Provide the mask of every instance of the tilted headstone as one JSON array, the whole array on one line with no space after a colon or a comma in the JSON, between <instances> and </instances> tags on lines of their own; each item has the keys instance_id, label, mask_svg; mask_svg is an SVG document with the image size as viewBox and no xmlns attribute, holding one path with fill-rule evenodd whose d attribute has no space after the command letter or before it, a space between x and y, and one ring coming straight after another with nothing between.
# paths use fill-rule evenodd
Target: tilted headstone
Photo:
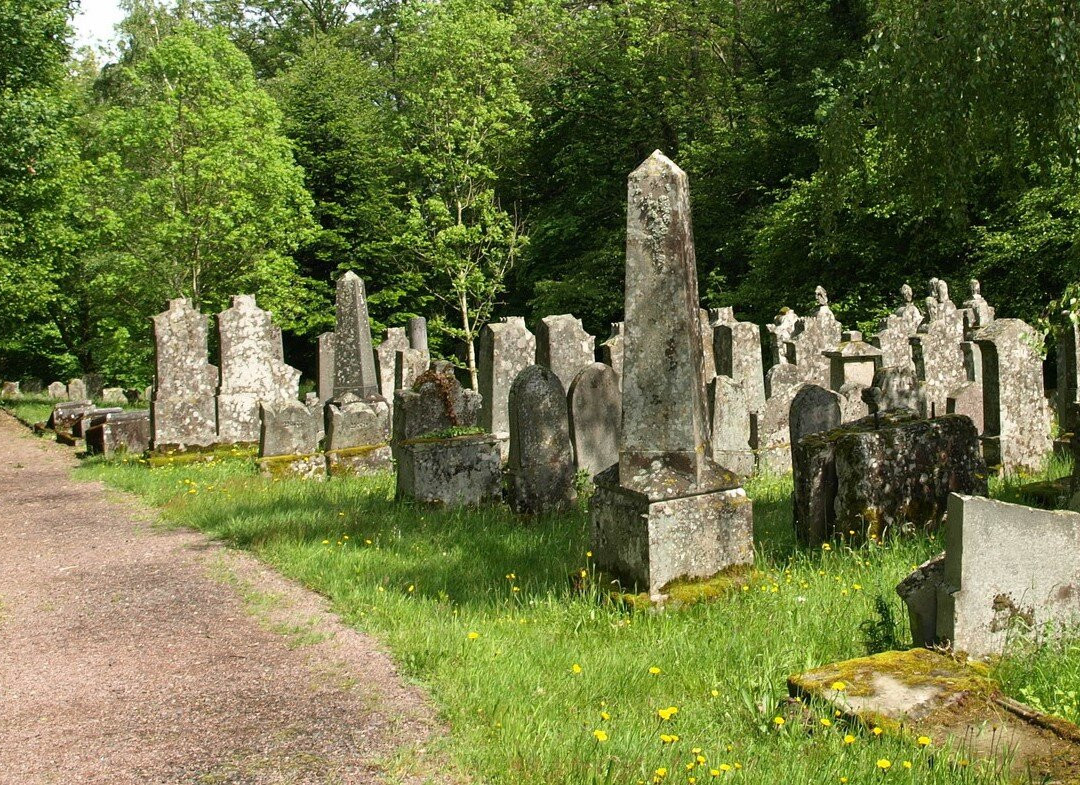
<instances>
[{"instance_id":1,"label":"tilted headstone","mask_svg":"<svg viewBox=\"0 0 1080 785\"><path fill-rule=\"evenodd\" d=\"M274 403L262 404L260 408L261 419L259 450L259 465L261 474L275 478L291 476L315 479L323 479L326 475L326 461L323 455L318 453L321 413L296 400L287 400Z\"/></svg>"},{"instance_id":2,"label":"tilted headstone","mask_svg":"<svg viewBox=\"0 0 1080 785\"><path fill-rule=\"evenodd\" d=\"M536 364L551 369L566 389L579 370L594 361L595 353L595 338L584 330L580 319L568 314L543 317L537 326L536 339Z\"/></svg>"},{"instance_id":3,"label":"tilted headstone","mask_svg":"<svg viewBox=\"0 0 1080 785\"><path fill-rule=\"evenodd\" d=\"M395 384L395 369L398 352L410 348L405 328L392 327L387 329L387 334L376 350L376 361L381 394L387 400L392 414L393 406L393 394L396 389Z\"/></svg>"},{"instance_id":4,"label":"tilted headstone","mask_svg":"<svg viewBox=\"0 0 1080 785\"><path fill-rule=\"evenodd\" d=\"M430 362L428 338L427 319L424 317L411 317L407 323L407 330L409 347L414 350L421 353Z\"/></svg>"},{"instance_id":5,"label":"tilted headstone","mask_svg":"<svg viewBox=\"0 0 1080 785\"><path fill-rule=\"evenodd\" d=\"M0 397L11 399L18 398L21 396L20 383L18 382L4 381L0 390Z\"/></svg>"},{"instance_id":6,"label":"tilted headstone","mask_svg":"<svg viewBox=\"0 0 1080 785\"><path fill-rule=\"evenodd\" d=\"M89 397L85 382L80 377L69 380L67 387L67 399L73 401L85 399Z\"/></svg>"},{"instance_id":7,"label":"tilted headstone","mask_svg":"<svg viewBox=\"0 0 1080 785\"><path fill-rule=\"evenodd\" d=\"M301 372L284 363L281 330L273 324L271 314L258 307L253 295L240 295L232 297L231 306L217 315L220 355L220 385L217 392L218 440L223 443L255 443L260 437L260 404L277 404L297 400Z\"/></svg>"},{"instance_id":8,"label":"tilted headstone","mask_svg":"<svg viewBox=\"0 0 1080 785\"><path fill-rule=\"evenodd\" d=\"M334 394L334 377L335 373L334 350L334 332L325 332L317 337L317 390L320 401L324 404L330 401Z\"/></svg>"},{"instance_id":9,"label":"tilted headstone","mask_svg":"<svg viewBox=\"0 0 1080 785\"><path fill-rule=\"evenodd\" d=\"M580 370L571 383L568 393L568 409L571 440L574 447L575 460L577 468L592 477L616 464L618 459L619 432L621 428L621 389L614 369L605 363L591 363Z\"/></svg>"},{"instance_id":10,"label":"tilted headstone","mask_svg":"<svg viewBox=\"0 0 1080 785\"><path fill-rule=\"evenodd\" d=\"M1043 388L1041 351L1042 336L1020 319L999 319L975 332L972 338L981 350L983 367L984 421L983 448L989 466L1000 466L1003 472L1035 472L1042 468L1052 448L1049 411Z\"/></svg>"},{"instance_id":11,"label":"tilted headstone","mask_svg":"<svg viewBox=\"0 0 1080 785\"><path fill-rule=\"evenodd\" d=\"M481 332L479 347L479 391L483 400L479 423L485 430L501 438L508 438L509 431L508 408L509 388L519 372L532 364L536 353L536 338L527 328L523 317L508 317L502 320L485 325Z\"/></svg>"},{"instance_id":12,"label":"tilted headstone","mask_svg":"<svg viewBox=\"0 0 1080 785\"><path fill-rule=\"evenodd\" d=\"M592 549L597 566L659 598L672 580L709 578L728 568L753 563L752 506L736 477L710 459L708 409L687 174L657 150L628 179L627 244L625 284L626 328L622 385L623 421L618 465L598 475L590 509Z\"/></svg>"},{"instance_id":13,"label":"tilted headstone","mask_svg":"<svg viewBox=\"0 0 1080 785\"><path fill-rule=\"evenodd\" d=\"M74 425L95 408L93 402L87 399L56 404L47 422L47 426L57 432L70 432Z\"/></svg>"},{"instance_id":14,"label":"tilted headstone","mask_svg":"<svg viewBox=\"0 0 1080 785\"><path fill-rule=\"evenodd\" d=\"M919 331L912 339L913 357L927 408L923 413L927 416L936 416L946 411L948 395L967 379L965 370L962 343L964 339L963 315L949 299L947 286L943 280L931 279L931 295L926 301L928 319L920 326Z\"/></svg>"},{"instance_id":15,"label":"tilted headstone","mask_svg":"<svg viewBox=\"0 0 1080 785\"><path fill-rule=\"evenodd\" d=\"M349 392L362 400L379 397L379 382L376 369L364 282L353 271L348 271L337 281L334 342L334 398L337 399Z\"/></svg>"},{"instance_id":16,"label":"tilted headstone","mask_svg":"<svg viewBox=\"0 0 1080 785\"><path fill-rule=\"evenodd\" d=\"M717 374L726 376L742 385L750 413L759 414L764 410L766 400L760 330L755 323L735 321L733 314L730 320L714 319L712 347L715 357Z\"/></svg>"},{"instance_id":17,"label":"tilted headstone","mask_svg":"<svg viewBox=\"0 0 1080 785\"><path fill-rule=\"evenodd\" d=\"M55 381L48 385L47 393L49 398L60 400L67 399L67 387L63 382Z\"/></svg>"},{"instance_id":18,"label":"tilted headstone","mask_svg":"<svg viewBox=\"0 0 1080 785\"><path fill-rule=\"evenodd\" d=\"M712 400L711 411L711 456L716 463L740 477L747 477L754 471L755 457L750 444L751 436L751 414L744 386L725 375L714 376L710 384Z\"/></svg>"},{"instance_id":19,"label":"tilted headstone","mask_svg":"<svg viewBox=\"0 0 1080 785\"><path fill-rule=\"evenodd\" d=\"M539 365L533 365L523 370L514 380L509 394L510 446L506 478L508 503L515 512L521 514L534 514L565 509L575 501L575 472L568 425L567 398L563 386L555 372Z\"/></svg>"},{"instance_id":20,"label":"tilted headstone","mask_svg":"<svg viewBox=\"0 0 1080 785\"><path fill-rule=\"evenodd\" d=\"M601 343L600 348L601 361L612 368L621 387L623 360L623 347L624 339L623 334L624 322L616 322L611 324L611 333L608 339Z\"/></svg>"},{"instance_id":21,"label":"tilted headstone","mask_svg":"<svg viewBox=\"0 0 1080 785\"><path fill-rule=\"evenodd\" d=\"M757 453L757 464L759 469L776 473L785 473L791 470L791 459L789 418L791 403L802 382L795 365L784 363L773 366L766 375L767 398L764 409L760 416L752 420L752 444Z\"/></svg>"},{"instance_id":22,"label":"tilted headstone","mask_svg":"<svg viewBox=\"0 0 1080 785\"><path fill-rule=\"evenodd\" d=\"M151 403L152 445L155 449L202 447L213 445L217 440L215 394L218 378L217 368L207 362L208 317L195 310L187 298L170 300L168 310L152 318L155 347L155 386Z\"/></svg>"},{"instance_id":23,"label":"tilted headstone","mask_svg":"<svg viewBox=\"0 0 1080 785\"><path fill-rule=\"evenodd\" d=\"M101 399L103 403L128 403L127 397L123 388L117 387L109 387L103 389Z\"/></svg>"}]
</instances>

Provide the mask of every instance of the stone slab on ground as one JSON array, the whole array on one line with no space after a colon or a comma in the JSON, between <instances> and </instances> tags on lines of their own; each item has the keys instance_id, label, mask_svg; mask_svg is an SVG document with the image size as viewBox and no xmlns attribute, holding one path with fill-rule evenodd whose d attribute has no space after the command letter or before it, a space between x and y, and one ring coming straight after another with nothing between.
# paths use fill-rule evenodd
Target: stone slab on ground
<instances>
[{"instance_id":1,"label":"stone slab on ground","mask_svg":"<svg viewBox=\"0 0 1080 785\"><path fill-rule=\"evenodd\" d=\"M913 743L920 736L927 736L935 746L952 742L958 757L967 756L977 766L984 760L995 766L1007 759L1014 775L1033 782L1080 783L1080 728L1060 719L1041 714L1002 695L985 671L927 649L915 649L904 652L889 652L827 665L789 678L789 690L793 697L826 701L849 719L893 734L909 736Z\"/></svg>"},{"instance_id":2,"label":"stone slab on ground","mask_svg":"<svg viewBox=\"0 0 1080 785\"><path fill-rule=\"evenodd\" d=\"M412 784L440 778L446 764L424 748L441 729L420 691L403 683L387 654L372 639L348 627L327 611L326 601L275 574L248 555L224 547L193 531L155 528L155 514L128 496L124 502L97 483L75 481L68 472L76 464L71 451L37 438L6 414L0 414L0 591L5 615L0 630L0 728L0 780L28 785L55 783L103 785L233 782L247 785L381 782L399 777ZM274 597L256 617L243 597ZM304 646L274 629L303 629Z\"/></svg>"}]
</instances>

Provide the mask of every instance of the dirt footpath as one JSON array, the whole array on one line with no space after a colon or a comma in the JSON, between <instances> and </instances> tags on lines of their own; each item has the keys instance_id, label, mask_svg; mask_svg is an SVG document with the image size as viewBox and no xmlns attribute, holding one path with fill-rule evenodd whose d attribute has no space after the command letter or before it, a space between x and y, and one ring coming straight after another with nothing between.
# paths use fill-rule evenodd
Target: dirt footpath
<instances>
[{"instance_id":1,"label":"dirt footpath","mask_svg":"<svg viewBox=\"0 0 1080 785\"><path fill-rule=\"evenodd\" d=\"M72 481L69 470L76 462L70 450L32 436L8 414L0 412L0 783L31 784L134 783L344 783L404 782L445 781L444 767L424 746L442 732L422 694L402 682L389 659L373 640L340 624L319 597L280 578L247 555L221 548L195 532L152 529L153 513L132 501L107 494L100 484Z\"/></svg>"}]
</instances>

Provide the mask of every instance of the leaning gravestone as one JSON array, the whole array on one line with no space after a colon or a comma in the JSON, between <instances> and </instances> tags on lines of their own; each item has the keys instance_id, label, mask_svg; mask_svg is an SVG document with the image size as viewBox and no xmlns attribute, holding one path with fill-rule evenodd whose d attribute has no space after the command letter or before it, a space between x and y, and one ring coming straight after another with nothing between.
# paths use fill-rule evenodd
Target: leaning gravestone
<instances>
[{"instance_id":1,"label":"leaning gravestone","mask_svg":"<svg viewBox=\"0 0 1080 785\"><path fill-rule=\"evenodd\" d=\"M475 433L481 402L476 392L462 388L448 362L434 362L429 370L416 380L412 388L396 392L393 447L397 470L396 498L432 503L460 506L472 506L500 499L501 461L499 440L489 433Z\"/></svg>"},{"instance_id":2,"label":"leaning gravestone","mask_svg":"<svg viewBox=\"0 0 1080 785\"><path fill-rule=\"evenodd\" d=\"M536 339L536 364L551 369L556 375L566 390L573 378L580 369L594 361L595 347L595 338L584 330L580 319L568 314L543 317L537 326Z\"/></svg>"},{"instance_id":3,"label":"leaning gravestone","mask_svg":"<svg viewBox=\"0 0 1080 785\"><path fill-rule=\"evenodd\" d=\"M69 380L67 387L67 396L68 400L73 401L86 399L89 397L85 383L80 377Z\"/></svg>"},{"instance_id":4,"label":"leaning gravestone","mask_svg":"<svg viewBox=\"0 0 1080 785\"><path fill-rule=\"evenodd\" d=\"M503 440L504 450L508 448L506 441L509 435L508 404L509 388L519 372L532 364L536 353L536 338L527 328L523 317L508 317L502 320L485 325L481 332L479 347L478 374L479 390L483 402L478 425L486 431Z\"/></svg>"},{"instance_id":5,"label":"leaning gravestone","mask_svg":"<svg viewBox=\"0 0 1080 785\"><path fill-rule=\"evenodd\" d=\"M726 570L753 563L752 505L733 474L716 465L708 455L708 418L695 263L687 175L657 150L629 177L625 290L626 325L623 378L623 421L618 464L599 474L590 507L591 537L597 567L659 599L674 580L710 578Z\"/></svg>"},{"instance_id":6,"label":"leaning gravestone","mask_svg":"<svg viewBox=\"0 0 1080 785\"><path fill-rule=\"evenodd\" d=\"M52 399L59 400L67 399L67 386L62 382L56 381L49 384L47 391L48 397Z\"/></svg>"},{"instance_id":7,"label":"leaning gravestone","mask_svg":"<svg viewBox=\"0 0 1080 785\"><path fill-rule=\"evenodd\" d=\"M317 390L320 402L326 404L333 398L334 390L334 332L326 332L318 336L317 343Z\"/></svg>"},{"instance_id":8,"label":"leaning gravestone","mask_svg":"<svg viewBox=\"0 0 1080 785\"><path fill-rule=\"evenodd\" d=\"M710 384L711 400L711 456L717 464L740 477L747 477L753 472L755 460L753 451L750 445L751 433L751 413L744 386L725 375L717 375Z\"/></svg>"},{"instance_id":9,"label":"leaning gravestone","mask_svg":"<svg viewBox=\"0 0 1080 785\"><path fill-rule=\"evenodd\" d=\"M921 325L918 332L912 339L913 357L926 404L925 416L935 416L947 411L947 396L967 379L962 346L964 340L963 315L949 299L948 288L944 281L932 279L930 283L931 295L926 301L928 320Z\"/></svg>"},{"instance_id":10,"label":"leaning gravestone","mask_svg":"<svg viewBox=\"0 0 1080 785\"><path fill-rule=\"evenodd\" d=\"M508 405L510 419L509 458L506 477L507 501L515 513L532 514L564 510L577 499L574 485L575 473L568 426L567 397L555 372L536 364L523 370L514 381L510 391Z\"/></svg>"},{"instance_id":11,"label":"leaning gravestone","mask_svg":"<svg viewBox=\"0 0 1080 785\"><path fill-rule=\"evenodd\" d=\"M297 400L300 372L284 362L281 330L274 326L270 314L258 307L253 295L239 295L232 298L231 307L217 315L220 352L220 383L217 396L218 439L223 443L254 443L260 438L260 404L275 405Z\"/></svg>"},{"instance_id":12,"label":"leaning gravestone","mask_svg":"<svg viewBox=\"0 0 1080 785\"><path fill-rule=\"evenodd\" d=\"M618 378L613 368L604 363L593 363L581 369L571 383L567 396L571 440L574 447L575 460L578 470L586 472L590 478L617 463L622 411L621 392Z\"/></svg>"},{"instance_id":13,"label":"leaning gravestone","mask_svg":"<svg viewBox=\"0 0 1080 785\"><path fill-rule=\"evenodd\" d=\"M212 446L217 439L215 395L217 368L207 362L207 340L208 318L193 308L190 299L180 298L170 301L168 310L152 318L155 346L155 383L151 405L152 446L156 450L178 449Z\"/></svg>"},{"instance_id":14,"label":"leaning gravestone","mask_svg":"<svg viewBox=\"0 0 1080 785\"><path fill-rule=\"evenodd\" d=\"M611 324L611 332L610 337L600 344L601 361L611 367L615 374L621 388L623 360L623 345L624 339L623 334L624 322L616 322Z\"/></svg>"},{"instance_id":15,"label":"leaning gravestone","mask_svg":"<svg viewBox=\"0 0 1080 785\"><path fill-rule=\"evenodd\" d=\"M1021 319L1000 319L975 332L972 337L981 350L983 368L984 420L983 448L989 466L999 465L1004 473L1035 472L1042 468L1052 448L1050 432L1050 417L1042 383L1041 336Z\"/></svg>"},{"instance_id":16,"label":"leaning gravestone","mask_svg":"<svg viewBox=\"0 0 1080 785\"><path fill-rule=\"evenodd\" d=\"M295 400L289 400L261 405L260 427L259 468L261 474L270 478L297 477L309 479L324 479L326 475L326 459L318 450L321 413Z\"/></svg>"}]
</instances>

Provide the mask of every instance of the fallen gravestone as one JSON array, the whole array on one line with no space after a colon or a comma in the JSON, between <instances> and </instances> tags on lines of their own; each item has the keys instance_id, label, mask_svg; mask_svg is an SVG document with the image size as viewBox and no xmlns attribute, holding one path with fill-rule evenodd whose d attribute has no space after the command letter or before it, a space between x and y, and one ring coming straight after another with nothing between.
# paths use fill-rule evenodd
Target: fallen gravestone
<instances>
[{"instance_id":1,"label":"fallen gravestone","mask_svg":"<svg viewBox=\"0 0 1080 785\"><path fill-rule=\"evenodd\" d=\"M90 417L88 427L84 428L87 453L98 454L110 457L119 454L140 455L150 449L150 410L129 410L109 413L94 412Z\"/></svg>"}]
</instances>

